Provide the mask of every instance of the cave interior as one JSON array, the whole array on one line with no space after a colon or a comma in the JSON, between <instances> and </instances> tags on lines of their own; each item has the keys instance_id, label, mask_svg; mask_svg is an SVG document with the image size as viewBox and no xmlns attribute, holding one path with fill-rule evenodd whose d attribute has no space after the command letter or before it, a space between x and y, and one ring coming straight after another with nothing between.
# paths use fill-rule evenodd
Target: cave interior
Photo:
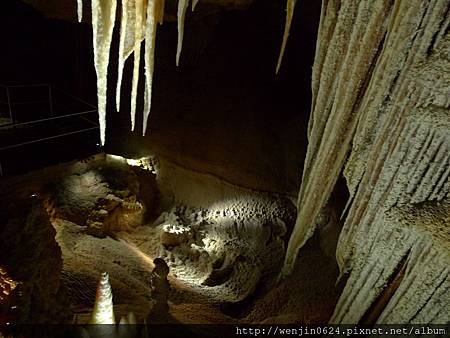
<instances>
[{"instance_id":1,"label":"cave interior","mask_svg":"<svg viewBox=\"0 0 450 338\"><path fill-rule=\"evenodd\" d=\"M258 325L265 324L356 324L371 328L378 324L450 324L450 0L352 0L192 0L82 0L24 0L2 0L0 4L0 30L3 34L0 71L0 327L5 324L113 324L117 323ZM133 47L123 61L121 56L126 28ZM283 57L280 53L283 37L287 38ZM125 28L126 15L133 25ZM141 14L144 22L133 24Z\"/></svg>"}]
</instances>

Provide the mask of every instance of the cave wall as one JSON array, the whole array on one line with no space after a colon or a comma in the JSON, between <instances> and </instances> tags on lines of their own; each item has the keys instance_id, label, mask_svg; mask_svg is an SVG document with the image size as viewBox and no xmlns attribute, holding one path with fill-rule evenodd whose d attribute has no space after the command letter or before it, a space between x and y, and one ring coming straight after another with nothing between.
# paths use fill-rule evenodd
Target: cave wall
<instances>
[{"instance_id":1,"label":"cave wall","mask_svg":"<svg viewBox=\"0 0 450 338\"><path fill-rule=\"evenodd\" d=\"M64 292L60 282L63 262L62 263L61 250L55 239L56 233L42 204L37 198L32 197L8 206L0 211L0 245L4 253L0 256L0 323L46 323L67 322L71 321L71 313L64 299Z\"/></svg>"},{"instance_id":2,"label":"cave wall","mask_svg":"<svg viewBox=\"0 0 450 338\"><path fill-rule=\"evenodd\" d=\"M299 213L286 258L284 272L289 272L298 250L313 233L315 219L328 200L338 177L343 173L346 177L350 195L344 226L338 243L337 258L342 274L348 274L349 278L331 320L335 323L444 323L449 321L450 300L447 293L450 281L448 266L450 260L448 228L450 183L449 179L450 157L449 120L450 112L450 48L449 19L450 4L449 0L409 1L390 0L349 2L334 0L322 2L322 15L313 74L313 105L308 134L309 144L298 202Z\"/></svg>"}]
</instances>

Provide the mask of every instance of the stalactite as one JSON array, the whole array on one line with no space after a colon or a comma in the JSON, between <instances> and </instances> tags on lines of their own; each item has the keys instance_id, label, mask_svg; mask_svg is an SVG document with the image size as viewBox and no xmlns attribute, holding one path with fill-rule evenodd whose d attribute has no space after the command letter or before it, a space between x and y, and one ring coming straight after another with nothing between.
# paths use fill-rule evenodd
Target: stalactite
<instances>
[{"instance_id":1,"label":"stalactite","mask_svg":"<svg viewBox=\"0 0 450 338\"><path fill-rule=\"evenodd\" d=\"M156 3L156 13L157 21L160 25L163 24L164 20L164 14L165 0L157 0Z\"/></svg>"},{"instance_id":2,"label":"stalactite","mask_svg":"<svg viewBox=\"0 0 450 338\"><path fill-rule=\"evenodd\" d=\"M155 62L154 58L157 26L157 9L156 1L149 1L147 7L147 18L145 36L145 81L146 79L145 87L144 102L143 125L143 135L145 135L147 127L148 120L151 108L153 81L154 64Z\"/></svg>"},{"instance_id":3,"label":"stalactite","mask_svg":"<svg viewBox=\"0 0 450 338\"><path fill-rule=\"evenodd\" d=\"M192 11L194 11L199 1L200 0L192 0Z\"/></svg>"},{"instance_id":4,"label":"stalactite","mask_svg":"<svg viewBox=\"0 0 450 338\"><path fill-rule=\"evenodd\" d=\"M137 93L139 77L141 46L142 40L146 39L145 56L145 86L143 120L143 135L145 135L151 107L153 80L156 31L156 23L163 24L165 0L123 0L122 3L118 66L118 74L116 88L116 110L120 111L121 99L121 91L124 65L128 57L133 53L134 60L130 110L131 130L135 130ZM104 145L106 135L107 73L109 61L109 52L115 20L117 0L92 0L92 17L94 44L94 60L97 77L98 108L101 144ZM179 0L177 12L178 27L178 36L176 58L176 65L179 65L183 44L185 18L187 9L189 5L189 0ZM277 65L277 73L280 67L286 46L295 7L297 0L287 0L286 21L283 40ZM82 0L77 0L79 21L81 21L82 11ZM193 0L191 7L193 12L200 0Z\"/></svg>"},{"instance_id":5,"label":"stalactite","mask_svg":"<svg viewBox=\"0 0 450 338\"><path fill-rule=\"evenodd\" d=\"M83 0L77 0L77 10L78 22L81 22L82 21L83 9Z\"/></svg>"},{"instance_id":6,"label":"stalactite","mask_svg":"<svg viewBox=\"0 0 450 338\"><path fill-rule=\"evenodd\" d=\"M384 36L387 19L385 13L390 7L390 2L384 1L382 6L376 5L372 2L357 2L350 1L342 3L341 10L344 14L339 16L331 41L330 46L324 46L325 49L319 52L327 54L323 68L316 104L313 113L313 124L310 130L309 141L302 182L298 199L298 214L296 224L288 245L282 276L290 273L294 267L298 251L312 235L315 229L315 220L319 211L325 206L342 169L359 116L352 109L359 104L359 100L366 88L365 79L370 78L372 69L370 65L376 61L378 47ZM366 45L367 49L360 49L361 44ZM325 91L330 95L321 95ZM348 43L340 43L344 39ZM341 75L336 77L336 71Z\"/></svg>"},{"instance_id":7,"label":"stalactite","mask_svg":"<svg viewBox=\"0 0 450 338\"><path fill-rule=\"evenodd\" d=\"M117 1L115 0L92 0L92 16L93 34L94 56L94 61L97 77L98 115L99 113L100 132L101 144L104 145L105 141L106 122L107 86L107 73L108 69L110 48L115 21Z\"/></svg>"},{"instance_id":8,"label":"stalactite","mask_svg":"<svg viewBox=\"0 0 450 338\"><path fill-rule=\"evenodd\" d=\"M286 19L284 32L283 37L282 44L276 68L276 73L278 73L281 66L282 61L284 54L288 38L291 26L295 7L297 0L287 0L286 15Z\"/></svg>"},{"instance_id":9,"label":"stalactite","mask_svg":"<svg viewBox=\"0 0 450 338\"><path fill-rule=\"evenodd\" d=\"M184 30L184 25L185 17L188 5L189 5L189 0L178 0L178 8L177 12L178 26L178 38L177 47L176 60L176 64L178 67L183 44Z\"/></svg>"},{"instance_id":10,"label":"stalactite","mask_svg":"<svg viewBox=\"0 0 450 338\"><path fill-rule=\"evenodd\" d=\"M135 127L135 123L138 82L139 82L141 49L141 44L144 37L144 21L146 14L144 0L135 0L135 25L134 31L135 35L134 54L133 79L132 77L131 105L130 113L131 117L131 130L134 131Z\"/></svg>"},{"instance_id":11,"label":"stalactite","mask_svg":"<svg viewBox=\"0 0 450 338\"><path fill-rule=\"evenodd\" d=\"M122 6L121 10L122 14L121 18L120 35L119 49L118 66L118 75L116 91L116 109L119 113L120 109L121 87L122 82L123 70L125 61L130 54L132 52L126 49L125 44L130 40L129 35L133 34L133 40L134 38L134 33L132 30L134 27L132 18L129 18L130 14L133 15L135 11L135 1L131 0L122 0Z\"/></svg>"},{"instance_id":12,"label":"stalactite","mask_svg":"<svg viewBox=\"0 0 450 338\"><path fill-rule=\"evenodd\" d=\"M111 287L109 283L109 276L105 271L101 276L98 285L97 289L96 298L93 310L90 323L93 324L115 324L115 319L113 309L112 292Z\"/></svg>"},{"instance_id":13,"label":"stalactite","mask_svg":"<svg viewBox=\"0 0 450 338\"><path fill-rule=\"evenodd\" d=\"M450 62L448 55L450 36L445 36L436 44L436 38L442 30L450 9L450 0L437 0L426 4L417 0L409 2L396 1L386 15L389 19L385 39L368 86L360 105L353 108L359 119L345 173L354 198L340 236L336 255L340 267L350 275L331 319L332 323L357 323L367 310L387 286L392 269L407 254L405 276L377 320L377 324L408 323L448 323L450 310L450 299L447 294L450 286L450 253L448 247L449 236L446 225L450 209L450 137L449 133L450 121L447 103L450 96Z\"/></svg>"}]
</instances>

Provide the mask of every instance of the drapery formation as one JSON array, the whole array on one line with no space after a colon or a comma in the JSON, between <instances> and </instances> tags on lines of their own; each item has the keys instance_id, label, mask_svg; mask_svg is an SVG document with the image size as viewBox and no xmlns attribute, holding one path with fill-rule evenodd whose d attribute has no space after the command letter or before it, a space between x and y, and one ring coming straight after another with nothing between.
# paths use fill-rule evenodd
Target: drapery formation
<instances>
[{"instance_id":1,"label":"drapery formation","mask_svg":"<svg viewBox=\"0 0 450 338\"><path fill-rule=\"evenodd\" d=\"M135 130L137 92L139 77L139 68L141 55L141 43L145 39L145 55L144 59L145 69L145 84L143 122L142 128L144 136L146 133L148 120L151 109L151 104L153 84L153 77L155 62L154 58L157 27L157 23L163 24L164 14L164 0L121 0L121 7L119 53L118 58L118 78L116 88L116 110L120 111L121 91L124 63L130 55L134 54L134 64L131 97L131 130ZM97 76L98 108L101 144L104 145L106 136L106 110L107 76L113 30L115 25L117 0L92 0L92 12L94 60ZM184 23L187 10L191 0L178 0L177 18L178 22L178 39L176 57L176 65L179 65L182 50L184 31ZM297 0L287 0L286 19L284 34L276 71L278 73L286 46L295 6ZM83 0L77 0L78 11L78 20L82 21L83 7ZM199 0L192 0L191 6L192 12L196 7Z\"/></svg>"},{"instance_id":2,"label":"drapery formation","mask_svg":"<svg viewBox=\"0 0 450 338\"><path fill-rule=\"evenodd\" d=\"M449 321L450 299L447 292L450 287L450 233L448 221L450 212L450 0L364 0L358 1L324 0L312 80L313 96L312 114L309 126L309 145L298 202L298 219L290 241L283 271L287 275L292 269L299 249L313 233L316 215L327 202L339 175L344 172L350 194L347 216L340 236L336 255L342 274L348 273L348 280L331 319L332 323L443 323Z\"/></svg>"}]
</instances>

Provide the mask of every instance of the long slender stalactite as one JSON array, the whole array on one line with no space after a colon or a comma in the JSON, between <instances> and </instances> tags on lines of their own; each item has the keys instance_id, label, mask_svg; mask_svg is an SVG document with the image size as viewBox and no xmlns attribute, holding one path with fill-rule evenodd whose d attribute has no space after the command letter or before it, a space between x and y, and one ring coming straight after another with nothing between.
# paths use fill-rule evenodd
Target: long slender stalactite
<instances>
[{"instance_id":1,"label":"long slender stalactite","mask_svg":"<svg viewBox=\"0 0 450 338\"><path fill-rule=\"evenodd\" d=\"M286 15L286 19L284 32L283 36L282 43L278 59L276 69L276 73L278 73L281 66L282 61L285 51L286 46L291 27L295 7L297 0L287 0Z\"/></svg>"},{"instance_id":2,"label":"long slender stalactite","mask_svg":"<svg viewBox=\"0 0 450 338\"><path fill-rule=\"evenodd\" d=\"M145 38L146 42L145 47L145 92L144 96L143 129L143 135L147 134L146 133L148 120L150 114L152 98L153 84L153 76L155 60L154 58L155 52L155 47L157 27L157 0L153 1L149 1L147 7L147 18L145 32Z\"/></svg>"},{"instance_id":3,"label":"long slender stalactite","mask_svg":"<svg viewBox=\"0 0 450 338\"><path fill-rule=\"evenodd\" d=\"M177 12L178 26L177 24L178 32L178 40L177 45L176 60L176 64L178 67L179 63L183 44L184 33L185 17L187 9L189 4L189 0L178 0L178 8Z\"/></svg>"},{"instance_id":4,"label":"long slender stalactite","mask_svg":"<svg viewBox=\"0 0 450 338\"><path fill-rule=\"evenodd\" d=\"M93 35L94 57L94 61L97 77L98 115L99 113L100 134L101 144L105 144L106 130L106 115L107 93L107 80L111 41L115 23L117 0L92 0L92 15Z\"/></svg>"},{"instance_id":5,"label":"long slender stalactite","mask_svg":"<svg viewBox=\"0 0 450 338\"><path fill-rule=\"evenodd\" d=\"M83 17L83 5L82 0L77 0L77 12L78 22L81 22Z\"/></svg>"},{"instance_id":6,"label":"long slender stalactite","mask_svg":"<svg viewBox=\"0 0 450 338\"><path fill-rule=\"evenodd\" d=\"M127 48L126 44L129 45L130 43L130 37L131 35L133 40L131 43L133 45L135 36L133 31L134 27L133 22L134 21L131 16L135 15L135 1L131 0L122 0L122 7L121 9L122 13L121 17L120 36L119 48L118 67L118 76L116 92L116 110L120 111L121 86L122 82L123 70L126 58L132 53L133 49Z\"/></svg>"},{"instance_id":7,"label":"long slender stalactite","mask_svg":"<svg viewBox=\"0 0 450 338\"><path fill-rule=\"evenodd\" d=\"M134 57L133 76L132 80L131 103L131 108L130 112L131 118L131 130L134 131L135 127L136 115L137 93L138 88L141 52L141 46L144 36L145 8L144 0L135 0L135 17L136 19L134 25L135 40L134 49Z\"/></svg>"},{"instance_id":8,"label":"long slender stalactite","mask_svg":"<svg viewBox=\"0 0 450 338\"><path fill-rule=\"evenodd\" d=\"M194 11L199 1L200 0L192 0L192 11Z\"/></svg>"}]
</instances>

